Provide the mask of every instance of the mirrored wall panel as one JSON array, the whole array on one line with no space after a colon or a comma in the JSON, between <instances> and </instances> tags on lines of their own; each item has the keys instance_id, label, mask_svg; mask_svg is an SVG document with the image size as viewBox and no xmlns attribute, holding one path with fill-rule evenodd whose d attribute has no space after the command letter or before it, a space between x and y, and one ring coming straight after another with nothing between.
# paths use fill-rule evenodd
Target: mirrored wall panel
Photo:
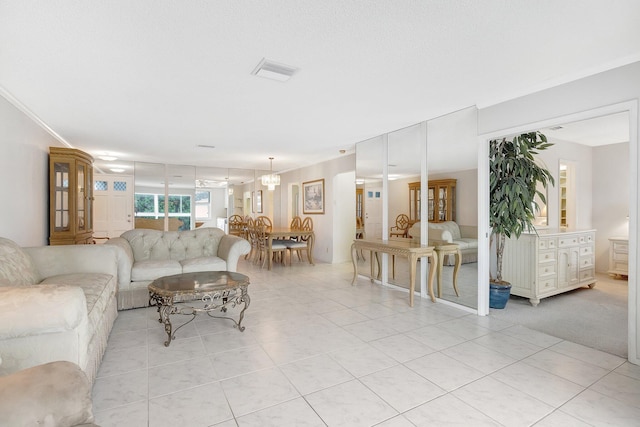
<instances>
[{"instance_id":1,"label":"mirrored wall panel","mask_svg":"<svg viewBox=\"0 0 640 427\"><path fill-rule=\"evenodd\" d=\"M441 281L436 288L436 296L455 303L476 309L478 298L478 281L477 266L478 250L477 171L478 153L477 130L477 109L472 107L427 121L427 168L428 172L427 207L429 245L433 245L441 255Z\"/></svg>"},{"instance_id":2,"label":"mirrored wall panel","mask_svg":"<svg viewBox=\"0 0 640 427\"><path fill-rule=\"evenodd\" d=\"M379 136L356 144L356 186L357 192L355 196L358 204L358 193L362 193L361 200L361 217L364 224L358 224L358 212L356 212L356 228L361 230L361 235L373 238L382 238L382 213L383 209L382 200L383 137Z\"/></svg>"}]
</instances>

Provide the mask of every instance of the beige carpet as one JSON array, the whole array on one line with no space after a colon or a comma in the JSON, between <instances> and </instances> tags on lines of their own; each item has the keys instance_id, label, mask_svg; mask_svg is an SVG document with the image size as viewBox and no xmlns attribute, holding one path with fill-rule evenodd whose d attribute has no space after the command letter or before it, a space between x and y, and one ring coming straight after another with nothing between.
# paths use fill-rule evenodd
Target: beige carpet
<instances>
[{"instance_id":1,"label":"beige carpet","mask_svg":"<svg viewBox=\"0 0 640 427\"><path fill-rule=\"evenodd\" d=\"M490 315L503 320L522 325L535 330L622 357L628 358L628 299L628 282L624 280L616 280L604 274L597 274L598 282L593 289L581 288L541 300L537 307L533 307L526 298L511 296L505 309L490 309Z\"/></svg>"}]
</instances>

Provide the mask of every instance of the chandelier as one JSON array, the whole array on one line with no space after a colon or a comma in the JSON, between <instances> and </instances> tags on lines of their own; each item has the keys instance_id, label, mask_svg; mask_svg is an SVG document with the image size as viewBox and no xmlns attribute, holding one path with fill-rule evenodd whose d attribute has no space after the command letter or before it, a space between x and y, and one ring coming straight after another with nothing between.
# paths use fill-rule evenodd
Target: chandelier
<instances>
[{"instance_id":1,"label":"chandelier","mask_svg":"<svg viewBox=\"0 0 640 427\"><path fill-rule=\"evenodd\" d=\"M269 191L273 191L275 188L275 186L280 185L280 177L278 174L274 174L272 168L272 162L274 158L273 157L269 157L270 163L270 174L266 175L262 175L261 179L262 183L263 186L267 186Z\"/></svg>"}]
</instances>

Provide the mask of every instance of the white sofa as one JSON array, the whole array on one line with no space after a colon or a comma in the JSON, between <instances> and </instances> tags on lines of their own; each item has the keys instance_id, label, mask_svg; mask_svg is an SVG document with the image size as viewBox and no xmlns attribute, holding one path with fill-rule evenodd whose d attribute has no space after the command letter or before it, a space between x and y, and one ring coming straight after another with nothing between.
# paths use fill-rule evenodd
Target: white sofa
<instances>
[{"instance_id":1,"label":"white sofa","mask_svg":"<svg viewBox=\"0 0 640 427\"><path fill-rule=\"evenodd\" d=\"M477 262L478 254L477 226L461 226L452 220L438 223L428 223L428 238L430 244L435 244L439 242L454 243L458 244L461 252L462 263L468 263ZM408 235L415 241L419 243L420 239L421 222L416 222L409 230ZM445 265L454 265L453 256L444 261Z\"/></svg>"},{"instance_id":2,"label":"white sofa","mask_svg":"<svg viewBox=\"0 0 640 427\"><path fill-rule=\"evenodd\" d=\"M227 234L219 228L198 228L193 230L179 231L163 231L148 229L136 229L127 231L119 237L108 240L104 245L120 247L118 274L119 279L118 310L149 306L148 284L160 277L188 272L205 271L236 271L238 261L240 256L248 254L251 248L249 242L242 238Z\"/></svg>"},{"instance_id":3,"label":"white sofa","mask_svg":"<svg viewBox=\"0 0 640 427\"><path fill-rule=\"evenodd\" d=\"M45 363L61 360L75 363L85 372L90 382L93 382L106 347L108 337L117 316L116 303L118 265L116 248L100 245L74 245L22 248L9 239L0 238L0 356L2 360L0 367L0 376Z\"/></svg>"}]
</instances>

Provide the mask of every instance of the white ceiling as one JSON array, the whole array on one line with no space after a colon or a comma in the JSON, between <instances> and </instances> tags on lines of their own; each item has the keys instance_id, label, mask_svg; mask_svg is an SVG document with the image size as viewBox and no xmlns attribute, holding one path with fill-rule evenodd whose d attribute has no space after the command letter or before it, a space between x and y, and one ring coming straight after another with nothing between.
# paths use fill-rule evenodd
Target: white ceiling
<instances>
[{"instance_id":1,"label":"white ceiling","mask_svg":"<svg viewBox=\"0 0 640 427\"><path fill-rule=\"evenodd\" d=\"M0 93L34 115L71 145L96 155L107 150L125 161L142 161L228 168L269 169L269 156L274 156L274 169L280 171L302 166L351 152L356 142L472 105L487 105L640 59L640 3L636 0L482 0L391 0L385 1L307 0L247 1L241 0L189 1L150 0L86 1L54 0L0 0ZM300 70L285 84L250 75L263 57L296 67ZM215 149L197 147L212 144Z\"/></svg>"}]
</instances>

